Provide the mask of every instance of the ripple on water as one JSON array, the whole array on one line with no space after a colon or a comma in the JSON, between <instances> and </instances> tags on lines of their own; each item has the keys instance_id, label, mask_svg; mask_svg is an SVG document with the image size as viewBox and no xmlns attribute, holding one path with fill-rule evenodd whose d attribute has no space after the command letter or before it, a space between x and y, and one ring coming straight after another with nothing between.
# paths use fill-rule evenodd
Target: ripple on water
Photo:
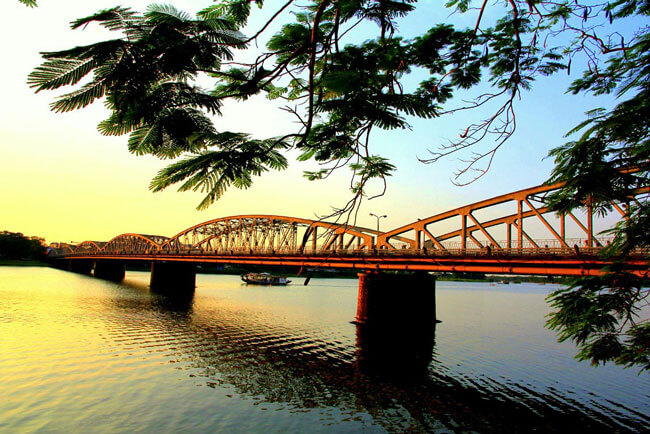
<instances>
[{"instance_id":1,"label":"ripple on water","mask_svg":"<svg viewBox=\"0 0 650 434\"><path fill-rule=\"evenodd\" d=\"M534 430L557 431L576 423L593 431L641 431L648 428L648 379L612 366L596 370L572 360L573 347L558 344L543 326L546 307L540 287L528 294L524 289L505 292L482 286L442 282L438 283L438 316L445 321L436 328L435 341L424 341L423 350L430 352L423 369L405 359L397 338L388 336L361 337L349 322L356 310L356 280L314 279L309 287L264 288L242 286L237 276L199 276L197 292L192 300L176 300L149 293L146 273L129 272L123 285L44 268L30 273L10 268L0 276L0 371L4 376L0 388L0 431L132 430L159 431L395 431L497 431Z\"/></svg>"}]
</instances>

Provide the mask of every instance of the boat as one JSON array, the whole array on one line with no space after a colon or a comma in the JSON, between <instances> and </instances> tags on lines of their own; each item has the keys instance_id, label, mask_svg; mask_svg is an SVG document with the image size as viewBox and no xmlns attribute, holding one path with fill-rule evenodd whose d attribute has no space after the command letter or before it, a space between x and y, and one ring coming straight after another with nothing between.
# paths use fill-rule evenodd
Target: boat
<instances>
[{"instance_id":1,"label":"boat","mask_svg":"<svg viewBox=\"0 0 650 434\"><path fill-rule=\"evenodd\" d=\"M286 277L278 276L274 276L268 273L249 273L247 274L241 275L241 279L248 284L269 285L286 285L291 282Z\"/></svg>"}]
</instances>

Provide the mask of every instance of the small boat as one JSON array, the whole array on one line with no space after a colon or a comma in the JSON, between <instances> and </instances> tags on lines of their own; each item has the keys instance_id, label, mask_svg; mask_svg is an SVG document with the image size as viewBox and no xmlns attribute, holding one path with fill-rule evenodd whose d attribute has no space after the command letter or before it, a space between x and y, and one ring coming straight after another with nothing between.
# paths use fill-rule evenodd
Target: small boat
<instances>
[{"instance_id":1,"label":"small boat","mask_svg":"<svg viewBox=\"0 0 650 434\"><path fill-rule=\"evenodd\" d=\"M292 282L285 277L278 276L274 276L268 273L250 273L241 275L241 279L245 282L249 284L268 285L286 285Z\"/></svg>"}]
</instances>

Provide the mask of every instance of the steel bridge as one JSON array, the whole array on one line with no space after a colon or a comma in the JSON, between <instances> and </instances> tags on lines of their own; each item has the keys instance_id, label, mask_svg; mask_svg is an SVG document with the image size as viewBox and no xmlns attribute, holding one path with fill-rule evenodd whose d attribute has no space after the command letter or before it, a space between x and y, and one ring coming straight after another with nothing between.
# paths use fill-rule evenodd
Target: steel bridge
<instances>
[{"instance_id":1,"label":"steel bridge","mask_svg":"<svg viewBox=\"0 0 650 434\"><path fill-rule=\"evenodd\" d=\"M361 271L384 270L551 275L598 275L610 262L600 257L598 252L611 241L598 235L598 227L605 228L626 217L630 203L647 200L650 187L637 190L627 203L612 203L610 215L596 216L588 203L581 212L557 215L544 205L544 197L563 185L557 184L538 186L495 197L428 217L386 232L346 224L274 215L241 215L215 219L192 226L171 237L131 233L121 234L106 242L86 241L78 244L52 243L50 253L51 258L75 261L132 261L182 263L208 263L353 269ZM633 252L626 264L630 272L645 277L648 273L648 250ZM581 235L570 238L568 227Z\"/></svg>"}]
</instances>

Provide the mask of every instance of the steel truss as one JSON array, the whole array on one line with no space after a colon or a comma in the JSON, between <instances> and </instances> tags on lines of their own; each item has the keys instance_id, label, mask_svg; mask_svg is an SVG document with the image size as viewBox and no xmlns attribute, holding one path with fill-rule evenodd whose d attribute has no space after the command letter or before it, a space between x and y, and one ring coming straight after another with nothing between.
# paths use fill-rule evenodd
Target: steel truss
<instances>
[{"instance_id":1,"label":"steel truss","mask_svg":"<svg viewBox=\"0 0 650 434\"><path fill-rule=\"evenodd\" d=\"M551 210L543 204L543 197L563 185L559 183L520 190L441 213L384 233L362 227L277 215L243 215L213 219L188 228L170 238L164 236L129 233L119 235L108 242L85 241L77 246L61 243L51 243L51 255L57 257L73 257L100 256L113 258L135 256L141 259L150 255L160 258L172 255L229 256L248 256L291 255L295 257L320 257L334 254L355 257L411 257L414 262L419 257L496 257L553 256L565 258L596 255L605 242L596 237L594 226L594 211L590 203L585 203L583 216L572 212L551 218ZM628 203L612 203L610 207L621 218L627 218L630 203L647 200L650 187L639 188ZM577 242L567 237L566 222L571 221L584 235L584 239ZM440 222L448 223L445 230L435 230L434 226ZM646 258L649 252L633 252L637 258ZM478 213L487 211L491 218L479 218ZM505 232L505 240L497 238L497 231ZM544 231L543 243L537 235L540 229ZM535 238L529 233L536 222ZM515 212L498 209L505 205Z\"/></svg>"},{"instance_id":2,"label":"steel truss","mask_svg":"<svg viewBox=\"0 0 650 434\"><path fill-rule=\"evenodd\" d=\"M517 191L444 212L412 223L379 235L376 244L379 249L395 250L399 248L394 241L407 242L409 250L432 250L441 254L458 253L477 250L489 254L511 254L525 251L529 254L534 253L556 253L567 254L594 251L603 247L603 243L596 237L594 229L594 214L592 205L586 202L584 216L577 216L572 212L558 215L557 222L548 218L553 211L543 204L543 197L549 193L562 187L563 182L550 185L543 185ZM475 213L480 210L485 210L505 204L515 205L518 212L481 222ZM567 238L566 227L567 216L584 234L584 243L572 245L572 240ZM545 245L535 239L523 229L536 220L545 232ZM432 225L456 218L456 228L439 233L432 229ZM625 218L629 204L611 203L611 208ZM637 197L648 193L650 188L646 187L636 191L636 197L630 197L630 202L637 201ZM506 240L497 240L494 231L499 229L505 229Z\"/></svg>"},{"instance_id":3,"label":"steel truss","mask_svg":"<svg viewBox=\"0 0 650 434\"><path fill-rule=\"evenodd\" d=\"M207 252L221 253L262 252L309 252L339 250L360 250L372 248L375 231L362 228L299 218L273 215L241 215L207 221L184 230L161 245L161 252L194 251L198 253Z\"/></svg>"}]
</instances>

